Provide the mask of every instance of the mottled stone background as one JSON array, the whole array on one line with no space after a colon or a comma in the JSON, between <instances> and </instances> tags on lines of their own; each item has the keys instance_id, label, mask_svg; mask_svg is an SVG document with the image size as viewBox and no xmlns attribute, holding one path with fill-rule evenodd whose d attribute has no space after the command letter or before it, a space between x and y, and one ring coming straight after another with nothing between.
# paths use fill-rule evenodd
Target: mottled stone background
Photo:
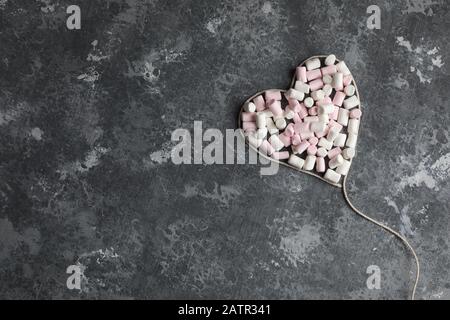
<instances>
[{"instance_id":1,"label":"mottled stone background","mask_svg":"<svg viewBox=\"0 0 450 320\"><path fill-rule=\"evenodd\" d=\"M261 177L258 165L175 165L170 161L171 133L176 128L192 129L194 120L203 120L203 128L233 128L240 105L247 97L264 88L288 87L295 65L309 56L332 52L347 61L358 83L364 105L364 121L348 187L356 206L401 231L416 247L424 269L417 293L420 299L450 299L449 212L450 193L449 62L450 3L444 0L378 1L289 1L229 0L225 1L49 0L0 0L0 297L9 299L100 298L152 298L405 299L411 290L414 267L412 258L399 241L354 214L347 206L340 191L314 178L283 167L275 177ZM85 270L81 291L66 289L66 267L76 263ZM77 3L81 7L82 27L78 32L66 29L66 6ZM382 10L382 30L367 30L367 7L376 3ZM366 289L367 266L378 265L382 273L381 290Z\"/></svg>"}]
</instances>

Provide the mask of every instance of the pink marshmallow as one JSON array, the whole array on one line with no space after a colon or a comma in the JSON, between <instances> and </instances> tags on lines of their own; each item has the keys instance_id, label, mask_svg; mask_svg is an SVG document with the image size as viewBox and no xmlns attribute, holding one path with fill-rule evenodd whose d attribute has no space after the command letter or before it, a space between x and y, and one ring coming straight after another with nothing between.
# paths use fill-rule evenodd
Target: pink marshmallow
<instances>
[{"instance_id":1,"label":"pink marshmallow","mask_svg":"<svg viewBox=\"0 0 450 320\"><path fill-rule=\"evenodd\" d=\"M350 118L355 119L359 119L362 115L362 111L358 108L356 108L350 111Z\"/></svg>"},{"instance_id":2,"label":"pink marshmallow","mask_svg":"<svg viewBox=\"0 0 450 320\"><path fill-rule=\"evenodd\" d=\"M256 131L256 129L257 127L255 122L242 122L242 129L245 131Z\"/></svg>"},{"instance_id":3,"label":"pink marshmallow","mask_svg":"<svg viewBox=\"0 0 450 320\"><path fill-rule=\"evenodd\" d=\"M253 99L253 103L254 103L256 107L256 111L260 112L261 111L265 110L265 101L262 95L259 95Z\"/></svg>"},{"instance_id":4,"label":"pink marshmallow","mask_svg":"<svg viewBox=\"0 0 450 320\"><path fill-rule=\"evenodd\" d=\"M335 94L333 101L332 101L334 105L339 106L339 107L342 106L344 100L346 96L347 95L343 92L339 91Z\"/></svg>"},{"instance_id":5,"label":"pink marshmallow","mask_svg":"<svg viewBox=\"0 0 450 320\"><path fill-rule=\"evenodd\" d=\"M269 109L273 114L273 115L277 117L282 116L283 116L283 111L281 107L281 101L271 100L268 107L269 107Z\"/></svg>"},{"instance_id":6,"label":"pink marshmallow","mask_svg":"<svg viewBox=\"0 0 450 320\"><path fill-rule=\"evenodd\" d=\"M328 155L328 158L331 159L342 153L342 151L340 147L336 147L336 148L330 150L327 155Z\"/></svg>"},{"instance_id":7,"label":"pink marshmallow","mask_svg":"<svg viewBox=\"0 0 450 320\"><path fill-rule=\"evenodd\" d=\"M309 129L309 123L303 122L298 123L294 124L294 130L296 134L303 132L311 131Z\"/></svg>"},{"instance_id":8,"label":"pink marshmallow","mask_svg":"<svg viewBox=\"0 0 450 320\"><path fill-rule=\"evenodd\" d=\"M316 105L319 106L325 105L332 104L332 101L330 97L325 97L325 98L321 100L316 102Z\"/></svg>"},{"instance_id":9,"label":"pink marshmallow","mask_svg":"<svg viewBox=\"0 0 450 320\"><path fill-rule=\"evenodd\" d=\"M317 106L314 106L310 108L309 111L309 115L314 116L316 116L318 114L318 110Z\"/></svg>"},{"instance_id":10,"label":"pink marshmallow","mask_svg":"<svg viewBox=\"0 0 450 320\"><path fill-rule=\"evenodd\" d=\"M300 105L300 111L298 113L301 119L306 118L304 117L308 116L308 111L304 104L302 102Z\"/></svg>"},{"instance_id":11,"label":"pink marshmallow","mask_svg":"<svg viewBox=\"0 0 450 320\"><path fill-rule=\"evenodd\" d=\"M252 112L243 112L242 111L241 116L242 121L247 122L256 122L256 113Z\"/></svg>"},{"instance_id":12,"label":"pink marshmallow","mask_svg":"<svg viewBox=\"0 0 450 320\"><path fill-rule=\"evenodd\" d=\"M293 120L293 121L295 124L298 123L302 121L301 118L298 113L294 113Z\"/></svg>"},{"instance_id":13,"label":"pink marshmallow","mask_svg":"<svg viewBox=\"0 0 450 320\"><path fill-rule=\"evenodd\" d=\"M300 104L298 100L293 99L289 99L288 102L289 104L289 108L296 113L298 113L300 110Z\"/></svg>"},{"instance_id":14,"label":"pink marshmallow","mask_svg":"<svg viewBox=\"0 0 450 320\"><path fill-rule=\"evenodd\" d=\"M284 145L286 147L290 146L291 144L291 138L285 134L281 134L278 136L281 141Z\"/></svg>"},{"instance_id":15,"label":"pink marshmallow","mask_svg":"<svg viewBox=\"0 0 450 320\"><path fill-rule=\"evenodd\" d=\"M317 137L313 137L309 139L308 142L312 145L316 146L317 145L319 140L318 139Z\"/></svg>"},{"instance_id":16,"label":"pink marshmallow","mask_svg":"<svg viewBox=\"0 0 450 320\"><path fill-rule=\"evenodd\" d=\"M292 144L295 145L295 146L300 144L301 143L301 139L299 135L297 134L295 134L291 139Z\"/></svg>"},{"instance_id":17,"label":"pink marshmallow","mask_svg":"<svg viewBox=\"0 0 450 320\"><path fill-rule=\"evenodd\" d=\"M326 171L325 161L323 157L317 157L316 162L316 171L321 173Z\"/></svg>"},{"instance_id":18,"label":"pink marshmallow","mask_svg":"<svg viewBox=\"0 0 450 320\"><path fill-rule=\"evenodd\" d=\"M344 76L343 81L344 86L347 86L352 82L353 78L351 75L346 75L348 76Z\"/></svg>"},{"instance_id":19,"label":"pink marshmallow","mask_svg":"<svg viewBox=\"0 0 450 320\"><path fill-rule=\"evenodd\" d=\"M308 132L304 132L300 133L300 136L302 140L306 140L310 138L314 137L314 133L310 131Z\"/></svg>"},{"instance_id":20,"label":"pink marshmallow","mask_svg":"<svg viewBox=\"0 0 450 320\"><path fill-rule=\"evenodd\" d=\"M269 91L265 91L265 100L268 101L273 100L280 101L282 98L281 93L280 91L272 90L267 90Z\"/></svg>"},{"instance_id":21,"label":"pink marshmallow","mask_svg":"<svg viewBox=\"0 0 450 320\"><path fill-rule=\"evenodd\" d=\"M296 70L296 76L297 80L301 81L305 83L307 82L307 71L306 67L297 67Z\"/></svg>"},{"instance_id":22,"label":"pink marshmallow","mask_svg":"<svg viewBox=\"0 0 450 320\"><path fill-rule=\"evenodd\" d=\"M307 149L308 156L309 155L315 155L317 152L317 147L313 145L310 145Z\"/></svg>"},{"instance_id":23,"label":"pink marshmallow","mask_svg":"<svg viewBox=\"0 0 450 320\"><path fill-rule=\"evenodd\" d=\"M294 125L295 124L291 123L286 127L284 134L288 137L292 137L295 134Z\"/></svg>"},{"instance_id":24,"label":"pink marshmallow","mask_svg":"<svg viewBox=\"0 0 450 320\"><path fill-rule=\"evenodd\" d=\"M331 66L324 67L321 69L322 73L323 76L327 75L331 75L337 72L337 70L336 65L329 65Z\"/></svg>"},{"instance_id":25,"label":"pink marshmallow","mask_svg":"<svg viewBox=\"0 0 450 320\"><path fill-rule=\"evenodd\" d=\"M337 121L338 117L339 109L340 108L336 106L335 105L332 113L330 117L333 120Z\"/></svg>"},{"instance_id":26,"label":"pink marshmallow","mask_svg":"<svg viewBox=\"0 0 450 320\"><path fill-rule=\"evenodd\" d=\"M275 152L270 156L273 158L277 160L281 160L288 159L290 157L290 153L288 151L285 151L281 152Z\"/></svg>"},{"instance_id":27,"label":"pink marshmallow","mask_svg":"<svg viewBox=\"0 0 450 320\"><path fill-rule=\"evenodd\" d=\"M319 90L323 88L324 84L322 80L323 79L318 79L311 81L309 84L311 92Z\"/></svg>"},{"instance_id":28,"label":"pink marshmallow","mask_svg":"<svg viewBox=\"0 0 450 320\"><path fill-rule=\"evenodd\" d=\"M313 70L307 72L307 77L308 81L314 80L322 77L322 73L321 73L320 69L317 69Z\"/></svg>"},{"instance_id":29,"label":"pink marshmallow","mask_svg":"<svg viewBox=\"0 0 450 320\"><path fill-rule=\"evenodd\" d=\"M267 155L270 155L274 153L275 151L275 150L270 143L266 140L264 140L258 149L262 152Z\"/></svg>"},{"instance_id":30,"label":"pink marshmallow","mask_svg":"<svg viewBox=\"0 0 450 320\"><path fill-rule=\"evenodd\" d=\"M306 151L309 146L309 143L307 141L303 141L298 145L293 147L293 151L296 153L301 154L305 151Z\"/></svg>"}]
</instances>

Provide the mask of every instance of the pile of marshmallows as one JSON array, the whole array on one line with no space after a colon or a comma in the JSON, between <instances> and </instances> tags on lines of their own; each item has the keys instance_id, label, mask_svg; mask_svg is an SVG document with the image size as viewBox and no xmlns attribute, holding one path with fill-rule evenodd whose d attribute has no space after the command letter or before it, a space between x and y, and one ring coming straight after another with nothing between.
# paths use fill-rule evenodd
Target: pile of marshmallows
<instances>
[{"instance_id":1,"label":"pile of marshmallows","mask_svg":"<svg viewBox=\"0 0 450 320\"><path fill-rule=\"evenodd\" d=\"M301 170L312 171L332 183L338 184L342 177L348 173L352 159L355 155L355 150L361 115L360 103L351 73L343 60L337 63L335 55L330 55L324 59L312 58L296 69L296 81L293 88L284 93L288 106L283 108L281 91L271 90L265 92L244 105L244 109L241 114L242 128L245 132L249 143L264 154L280 161L286 161L292 166Z\"/></svg>"}]
</instances>

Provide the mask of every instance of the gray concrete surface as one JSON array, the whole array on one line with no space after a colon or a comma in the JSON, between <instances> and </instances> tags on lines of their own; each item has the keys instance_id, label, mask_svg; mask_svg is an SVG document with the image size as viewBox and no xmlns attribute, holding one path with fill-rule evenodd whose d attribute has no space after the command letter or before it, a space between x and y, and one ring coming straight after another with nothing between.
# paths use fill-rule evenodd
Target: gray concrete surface
<instances>
[{"instance_id":1,"label":"gray concrete surface","mask_svg":"<svg viewBox=\"0 0 450 320\"><path fill-rule=\"evenodd\" d=\"M333 53L347 61L358 83L363 102L364 117L357 152L348 184L355 205L402 232L416 246L424 270L418 289L419 299L450 299L449 220L450 176L449 50L450 13L448 1L258 1L138 1L134 0L78 1L55 0L25 1L0 0L0 297L5 299L114 298L397 299L408 298L415 266L410 255L396 239L358 217L346 205L340 191L315 178L284 168L275 176L261 177L257 165L175 165L170 161L171 133L177 128L192 129L194 120L203 121L203 128L234 128L241 102L259 90L288 86L296 64L313 54ZM82 30L66 30L66 8L70 3L81 6ZM84 271L81 290L68 290L66 268L76 264ZM368 30L366 8L373 3L381 7L381 30ZM366 268L372 264L381 268L381 290L368 290Z\"/></svg>"}]
</instances>

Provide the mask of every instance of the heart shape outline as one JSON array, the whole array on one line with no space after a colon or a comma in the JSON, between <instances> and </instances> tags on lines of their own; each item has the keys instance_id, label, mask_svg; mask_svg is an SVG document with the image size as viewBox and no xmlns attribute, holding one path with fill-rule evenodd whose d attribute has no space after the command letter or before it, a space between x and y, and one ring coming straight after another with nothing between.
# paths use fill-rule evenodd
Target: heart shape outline
<instances>
[{"instance_id":1,"label":"heart shape outline","mask_svg":"<svg viewBox=\"0 0 450 320\"><path fill-rule=\"evenodd\" d=\"M241 134L245 141L248 146L260 156L266 159L303 173L313 176L335 187L343 189L342 183L334 183L326 179L315 172L297 168L284 161L280 161L269 156L268 156L261 152L251 144L249 142L244 133L242 129L242 119L241 121L242 112L244 112L244 106L258 96L263 94L267 91L279 91L283 94L295 86L295 82L297 81L296 74L294 73L289 89L267 89L259 92L253 95L244 102L241 107L238 117L238 128L241 129ZM361 100L358 88L355 80L352 73L352 79L350 83L355 87L355 94L359 101L358 109L362 110ZM305 66L306 62L312 59L318 58L322 60L326 58L328 55L316 55L308 58L302 61L297 67ZM349 172L352 167L353 158L349 160L350 164ZM361 127L361 120L358 130L358 136L360 131ZM336 63L340 63L340 60L336 58ZM345 176L341 179L341 180L345 179ZM357 150L357 143L355 150Z\"/></svg>"}]
</instances>

